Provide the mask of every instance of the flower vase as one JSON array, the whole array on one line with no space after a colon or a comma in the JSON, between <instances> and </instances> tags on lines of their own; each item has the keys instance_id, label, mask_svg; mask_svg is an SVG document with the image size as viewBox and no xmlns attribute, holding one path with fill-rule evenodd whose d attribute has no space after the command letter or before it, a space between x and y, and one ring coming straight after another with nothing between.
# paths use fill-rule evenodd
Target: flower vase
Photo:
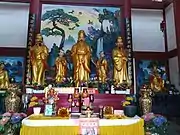
<instances>
[{"instance_id":1,"label":"flower vase","mask_svg":"<svg viewBox=\"0 0 180 135\"><path fill-rule=\"evenodd\" d=\"M141 87L140 93L141 97L139 99L140 108L141 108L143 116L144 115L150 113L152 109L152 102L151 93L151 89L150 89L147 87L143 87L142 89Z\"/></svg>"},{"instance_id":2,"label":"flower vase","mask_svg":"<svg viewBox=\"0 0 180 135\"><path fill-rule=\"evenodd\" d=\"M34 115L39 115L41 111L41 107L33 107L33 111Z\"/></svg>"}]
</instances>

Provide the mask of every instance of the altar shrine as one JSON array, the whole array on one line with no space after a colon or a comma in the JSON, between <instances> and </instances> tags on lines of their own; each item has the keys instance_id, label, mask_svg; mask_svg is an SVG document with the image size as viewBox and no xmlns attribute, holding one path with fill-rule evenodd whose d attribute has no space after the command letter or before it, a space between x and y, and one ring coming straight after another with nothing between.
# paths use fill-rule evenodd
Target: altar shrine
<instances>
[{"instance_id":1,"label":"altar shrine","mask_svg":"<svg viewBox=\"0 0 180 135\"><path fill-rule=\"evenodd\" d=\"M179 101L179 70L180 64L179 59L179 20L176 15L179 11L177 10L180 3L175 0L173 2L169 0L160 1L144 0L124 0L118 1L114 0L108 1L79 0L57 1L59 0L32 0L20 1L8 0L4 2L0 2L0 13L7 13L6 17L0 14L0 19L5 22L0 29L5 32L0 32L0 114L3 114L0 118L0 134L4 135L8 132L14 135L29 135L33 134L40 135L57 135L73 135L77 134L84 135L117 135L121 134L128 135L140 135L157 133L160 135L167 132L168 120L163 116L172 117L180 116L180 113L174 113L174 106L170 107L173 101L166 101L169 99L178 98L174 101ZM152 129L148 122L154 121L154 119L161 119L163 128L159 131L155 121ZM12 25L8 22L14 22L15 28L8 28ZM162 103L164 107L163 109L156 108ZM13 21L6 21L10 15ZM12 122L17 118L18 122ZM160 115L155 115L160 111Z\"/></svg>"}]
</instances>

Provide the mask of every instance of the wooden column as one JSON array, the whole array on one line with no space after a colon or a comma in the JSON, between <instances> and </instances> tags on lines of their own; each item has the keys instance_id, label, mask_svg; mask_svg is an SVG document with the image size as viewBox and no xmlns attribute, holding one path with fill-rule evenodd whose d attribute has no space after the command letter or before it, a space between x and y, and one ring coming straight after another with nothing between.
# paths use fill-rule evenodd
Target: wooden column
<instances>
[{"instance_id":1,"label":"wooden column","mask_svg":"<svg viewBox=\"0 0 180 135\"><path fill-rule=\"evenodd\" d=\"M174 13L175 23L176 35L177 49L178 60L179 70L180 68L180 19L179 14L180 16L180 9L179 11L180 5L180 0L173 0L174 9ZM180 77L180 74L179 75Z\"/></svg>"},{"instance_id":2,"label":"wooden column","mask_svg":"<svg viewBox=\"0 0 180 135\"><path fill-rule=\"evenodd\" d=\"M26 61L25 63L26 67L25 74L24 72L25 76L24 83L29 85L31 82L30 61L29 56L30 52L30 48L34 43L34 39L36 34L40 32L40 20L41 10L40 6L41 8L40 0L30 0L29 18L28 28L27 45Z\"/></svg>"},{"instance_id":3,"label":"wooden column","mask_svg":"<svg viewBox=\"0 0 180 135\"><path fill-rule=\"evenodd\" d=\"M29 8L30 12L29 10L30 14L34 14L36 16L35 19L36 17L35 22L35 26L36 24L35 28L35 32L36 34L40 32L40 26L41 12L41 5L40 0L30 0L30 10Z\"/></svg>"},{"instance_id":4,"label":"wooden column","mask_svg":"<svg viewBox=\"0 0 180 135\"><path fill-rule=\"evenodd\" d=\"M132 47L133 49L132 44L132 31L131 16L131 0L124 0L124 14L125 24L124 22L125 26L125 41L127 49L129 54L128 55L128 72L129 78L133 87L134 84L133 69L133 58ZM131 91L132 94L135 91Z\"/></svg>"}]
</instances>

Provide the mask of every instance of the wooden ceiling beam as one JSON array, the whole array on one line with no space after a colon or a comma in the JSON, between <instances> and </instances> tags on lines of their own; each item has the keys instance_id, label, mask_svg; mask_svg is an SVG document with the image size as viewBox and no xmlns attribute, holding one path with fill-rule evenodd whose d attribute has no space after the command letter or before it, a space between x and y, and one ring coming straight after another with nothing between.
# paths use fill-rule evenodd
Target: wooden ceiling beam
<instances>
[{"instance_id":1,"label":"wooden ceiling beam","mask_svg":"<svg viewBox=\"0 0 180 135\"><path fill-rule=\"evenodd\" d=\"M98 5L119 6L124 4L124 0L41 0L42 3L46 3L53 4L53 3L58 4L58 3L65 4L84 5ZM131 0L132 2L132 8L141 8L146 9L144 8L151 9L162 9L171 3L174 0L165 0L167 1L160 3L162 2L154 2L151 0ZM30 2L30 0L1 0L1 2Z\"/></svg>"}]
</instances>

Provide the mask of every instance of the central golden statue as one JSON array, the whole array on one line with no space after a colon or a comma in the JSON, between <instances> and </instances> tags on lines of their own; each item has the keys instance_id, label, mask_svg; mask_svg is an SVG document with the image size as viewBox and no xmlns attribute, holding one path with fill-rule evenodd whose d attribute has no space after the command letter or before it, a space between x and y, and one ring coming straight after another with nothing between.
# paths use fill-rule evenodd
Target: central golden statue
<instances>
[{"instance_id":1,"label":"central golden statue","mask_svg":"<svg viewBox=\"0 0 180 135\"><path fill-rule=\"evenodd\" d=\"M78 34L78 39L77 43L72 46L71 53L73 54L71 54L73 62L74 70L74 76L75 86L78 87L82 84L80 83L84 83L88 81L89 81L90 67L91 51L90 47L89 46L85 41L85 32L82 30L80 30Z\"/></svg>"},{"instance_id":2,"label":"central golden statue","mask_svg":"<svg viewBox=\"0 0 180 135\"><path fill-rule=\"evenodd\" d=\"M103 51L101 52L100 53L100 57L98 61L97 62L96 66L97 70L98 80L100 83L105 83L107 79L107 74L108 64L106 58L105 60L105 55Z\"/></svg>"},{"instance_id":3,"label":"central golden statue","mask_svg":"<svg viewBox=\"0 0 180 135\"><path fill-rule=\"evenodd\" d=\"M55 62L56 70L56 78L55 78L57 83L62 83L66 77L67 71L67 62L64 56L64 51L62 50L60 50L59 57L57 57Z\"/></svg>"},{"instance_id":4,"label":"central golden statue","mask_svg":"<svg viewBox=\"0 0 180 135\"><path fill-rule=\"evenodd\" d=\"M32 84L43 85L44 85L45 75L45 71L47 67L47 60L48 54L48 50L47 46L43 43L43 36L42 38L41 34L37 34L36 37L35 41L35 45L31 48L30 53L30 57L32 69Z\"/></svg>"},{"instance_id":5,"label":"central golden statue","mask_svg":"<svg viewBox=\"0 0 180 135\"><path fill-rule=\"evenodd\" d=\"M113 62L114 66L113 77L114 83L116 86L125 83L129 84L129 80L127 70L127 54L124 48L123 44L122 37L118 37L117 40L116 44L116 48L113 49L112 54Z\"/></svg>"},{"instance_id":6,"label":"central golden statue","mask_svg":"<svg viewBox=\"0 0 180 135\"><path fill-rule=\"evenodd\" d=\"M0 89L7 89L10 83L9 82L9 78L8 73L4 68L4 63L0 63Z\"/></svg>"}]
</instances>

